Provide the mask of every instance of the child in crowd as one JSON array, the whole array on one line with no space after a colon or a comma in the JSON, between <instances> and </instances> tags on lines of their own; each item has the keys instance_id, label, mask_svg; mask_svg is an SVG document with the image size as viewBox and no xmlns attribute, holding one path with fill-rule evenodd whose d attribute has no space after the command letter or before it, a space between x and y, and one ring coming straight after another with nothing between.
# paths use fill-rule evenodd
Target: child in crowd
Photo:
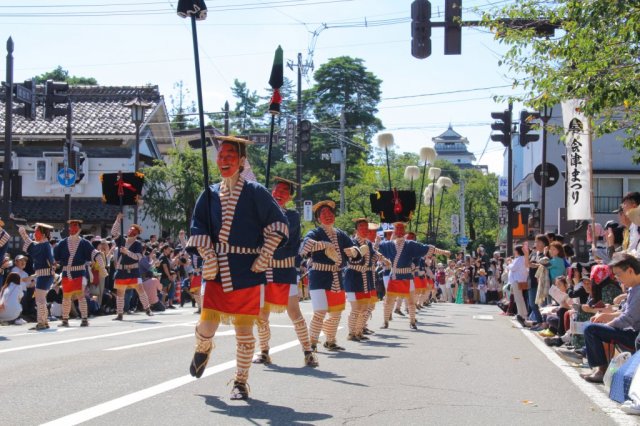
<instances>
[{"instance_id":1,"label":"child in crowd","mask_svg":"<svg viewBox=\"0 0 640 426\"><path fill-rule=\"evenodd\" d=\"M486 272L484 268L480 268L478 272L478 288L480 303L482 304L486 304L487 300L486 301L487 289L487 276Z\"/></svg>"}]
</instances>

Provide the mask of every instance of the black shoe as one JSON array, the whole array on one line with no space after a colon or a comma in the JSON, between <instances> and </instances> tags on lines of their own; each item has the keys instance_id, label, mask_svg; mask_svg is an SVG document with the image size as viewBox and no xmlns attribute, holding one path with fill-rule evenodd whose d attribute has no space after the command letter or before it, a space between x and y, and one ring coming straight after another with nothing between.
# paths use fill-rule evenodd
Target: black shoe
<instances>
[{"instance_id":1,"label":"black shoe","mask_svg":"<svg viewBox=\"0 0 640 426\"><path fill-rule=\"evenodd\" d=\"M360 339L357 335L351 334L349 334L347 338L348 341L354 341L359 342L360 340Z\"/></svg>"},{"instance_id":2,"label":"black shoe","mask_svg":"<svg viewBox=\"0 0 640 426\"><path fill-rule=\"evenodd\" d=\"M117 314L117 316L111 320L118 321L122 321L123 319L123 314Z\"/></svg>"},{"instance_id":3,"label":"black shoe","mask_svg":"<svg viewBox=\"0 0 640 426\"><path fill-rule=\"evenodd\" d=\"M394 313L404 317L405 315L400 309L396 309L395 308Z\"/></svg>"},{"instance_id":4,"label":"black shoe","mask_svg":"<svg viewBox=\"0 0 640 426\"><path fill-rule=\"evenodd\" d=\"M167 307L167 309L176 309L176 308L173 304L169 304Z\"/></svg>"},{"instance_id":5,"label":"black shoe","mask_svg":"<svg viewBox=\"0 0 640 426\"><path fill-rule=\"evenodd\" d=\"M516 319L520 325L524 328L526 328L526 323L525 319L521 316L520 315L516 315Z\"/></svg>"},{"instance_id":6,"label":"black shoe","mask_svg":"<svg viewBox=\"0 0 640 426\"><path fill-rule=\"evenodd\" d=\"M374 331L367 328L364 328L363 333L365 335L371 335L376 333Z\"/></svg>"},{"instance_id":7,"label":"black shoe","mask_svg":"<svg viewBox=\"0 0 640 426\"><path fill-rule=\"evenodd\" d=\"M233 400L247 400L249 396L249 388L247 383L240 382L238 381L234 381L234 385L231 392L230 399Z\"/></svg>"},{"instance_id":8,"label":"black shoe","mask_svg":"<svg viewBox=\"0 0 640 426\"><path fill-rule=\"evenodd\" d=\"M370 340L369 337L368 337L363 334L360 334L356 336L359 340L359 341L363 342L361 341L366 341Z\"/></svg>"},{"instance_id":9,"label":"black shoe","mask_svg":"<svg viewBox=\"0 0 640 426\"><path fill-rule=\"evenodd\" d=\"M34 330L39 331L44 330L48 328L50 328L45 324L38 323L33 327L29 328L29 330Z\"/></svg>"},{"instance_id":10,"label":"black shoe","mask_svg":"<svg viewBox=\"0 0 640 426\"><path fill-rule=\"evenodd\" d=\"M388 321L385 321L381 327L379 328L384 329L388 329L389 326Z\"/></svg>"},{"instance_id":11,"label":"black shoe","mask_svg":"<svg viewBox=\"0 0 640 426\"><path fill-rule=\"evenodd\" d=\"M63 319L60 324L59 327L69 327L69 324L68 319Z\"/></svg>"},{"instance_id":12,"label":"black shoe","mask_svg":"<svg viewBox=\"0 0 640 426\"><path fill-rule=\"evenodd\" d=\"M268 365L266 364L271 364L271 359L269 355L268 350L267 351L263 351L254 358L252 362L258 364L263 364Z\"/></svg>"},{"instance_id":13,"label":"black shoe","mask_svg":"<svg viewBox=\"0 0 640 426\"><path fill-rule=\"evenodd\" d=\"M334 352L340 351L344 351L346 349L345 348L338 345L334 342L325 342L323 346L328 350Z\"/></svg>"},{"instance_id":14,"label":"black shoe","mask_svg":"<svg viewBox=\"0 0 640 426\"><path fill-rule=\"evenodd\" d=\"M85 327L89 326L89 324L88 319L84 318L85 319L82 319L81 323L81 327Z\"/></svg>"},{"instance_id":15,"label":"black shoe","mask_svg":"<svg viewBox=\"0 0 640 426\"><path fill-rule=\"evenodd\" d=\"M560 337L554 336L556 337L548 337L544 338L544 343L548 346L552 347L556 346L559 347L563 345L563 341Z\"/></svg>"},{"instance_id":16,"label":"black shoe","mask_svg":"<svg viewBox=\"0 0 640 426\"><path fill-rule=\"evenodd\" d=\"M313 353L317 353L317 343L312 343L311 346L311 350Z\"/></svg>"},{"instance_id":17,"label":"black shoe","mask_svg":"<svg viewBox=\"0 0 640 426\"><path fill-rule=\"evenodd\" d=\"M154 314L152 312L150 307L148 308L147 308L145 312L147 316L153 316Z\"/></svg>"},{"instance_id":18,"label":"black shoe","mask_svg":"<svg viewBox=\"0 0 640 426\"><path fill-rule=\"evenodd\" d=\"M410 328L416 330L417 330L417 325L415 321L414 321L410 323Z\"/></svg>"}]
</instances>

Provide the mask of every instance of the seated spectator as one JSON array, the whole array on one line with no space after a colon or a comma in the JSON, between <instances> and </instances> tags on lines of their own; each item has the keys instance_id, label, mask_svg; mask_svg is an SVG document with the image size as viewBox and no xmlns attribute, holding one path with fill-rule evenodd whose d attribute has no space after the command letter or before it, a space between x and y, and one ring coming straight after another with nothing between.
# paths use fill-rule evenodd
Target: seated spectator
<instances>
[{"instance_id":1,"label":"seated spectator","mask_svg":"<svg viewBox=\"0 0 640 426\"><path fill-rule=\"evenodd\" d=\"M156 275L152 271L148 271L145 275L142 285L147 296L149 300L151 310L155 312L160 312L165 310L164 304L160 301L159 296L159 291L161 294L163 287Z\"/></svg>"},{"instance_id":2,"label":"seated spectator","mask_svg":"<svg viewBox=\"0 0 640 426\"><path fill-rule=\"evenodd\" d=\"M0 291L0 322L9 323L14 323L20 325L27 322L19 318L22 311L22 306L20 302L26 288L26 283L21 281L20 275L16 273L10 273ZM35 285L33 282L29 285Z\"/></svg>"},{"instance_id":3,"label":"seated spectator","mask_svg":"<svg viewBox=\"0 0 640 426\"><path fill-rule=\"evenodd\" d=\"M611 312L599 312L592 317L591 322L585 327L584 332L587 359L590 367L594 369L591 373L582 375L585 380L595 383L602 383L608 363L603 343L621 344L632 351L635 351L635 341L640 330L640 294L636 287L640 285L640 261L630 254L617 253L613 255L613 260L609 265L617 279L629 290L626 302L619 311Z\"/></svg>"}]
</instances>

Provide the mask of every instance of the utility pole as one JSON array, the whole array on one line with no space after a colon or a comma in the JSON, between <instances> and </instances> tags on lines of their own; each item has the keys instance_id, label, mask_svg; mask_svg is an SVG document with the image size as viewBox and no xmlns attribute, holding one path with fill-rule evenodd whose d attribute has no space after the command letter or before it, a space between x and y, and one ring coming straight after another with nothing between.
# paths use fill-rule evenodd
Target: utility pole
<instances>
[{"instance_id":1,"label":"utility pole","mask_svg":"<svg viewBox=\"0 0 640 426\"><path fill-rule=\"evenodd\" d=\"M552 114L552 108L550 108L545 105L543 109L543 113L540 117L543 123L542 132L542 163L541 196L540 219L540 231L543 235L545 232L545 226L546 196L547 174L548 176L547 167L547 135L548 123Z\"/></svg>"},{"instance_id":2,"label":"utility pole","mask_svg":"<svg viewBox=\"0 0 640 426\"><path fill-rule=\"evenodd\" d=\"M6 65L5 100L5 125L4 154L3 177L3 202L4 206L3 211L4 221L8 220L12 213L10 192L11 180L10 182L11 170L12 136L13 82L13 57L12 55L14 48L13 38L9 37L6 46L7 50Z\"/></svg>"},{"instance_id":3,"label":"utility pole","mask_svg":"<svg viewBox=\"0 0 640 426\"><path fill-rule=\"evenodd\" d=\"M296 193L296 209L301 215L303 214L302 191L302 148L302 139L301 135L303 131L308 131L311 129L303 130L301 125L303 109L302 98L302 74L304 69L308 67L312 68L313 65L303 64L302 59L302 54L298 52L297 59L297 64L290 60L286 63L289 69L293 70L293 67L297 67L297 107L296 116L297 128L296 159L296 182L298 186Z\"/></svg>"},{"instance_id":4,"label":"utility pole","mask_svg":"<svg viewBox=\"0 0 640 426\"><path fill-rule=\"evenodd\" d=\"M460 237L463 241L466 236L465 230L466 228L465 205L465 183L462 178L460 181L460 190L459 194L460 204ZM461 244L463 252L466 250L466 245Z\"/></svg>"},{"instance_id":5,"label":"utility pole","mask_svg":"<svg viewBox=\"0 0 640 426\"><path fill-rule=\"evenodd\" d=\"M340 145L341 158L340 167L340 214L344 214L346 205L345 200L345 190L346 168L346 144L344 143L345 131L346 120L345 115L343 110L340 117L340 126L341 130Z\"/></svg>"},{"instance_id":6,"label":"utility pole","mask_svg":"<svg viewBox=\"0 0 640 426\"><path fill-rule=\"evenodd\" d=\"M229 106L229 102L225 100L224 111L224 135L227 136L229 135L229 113L230 111Z\"/></svg>"}]
</instances>

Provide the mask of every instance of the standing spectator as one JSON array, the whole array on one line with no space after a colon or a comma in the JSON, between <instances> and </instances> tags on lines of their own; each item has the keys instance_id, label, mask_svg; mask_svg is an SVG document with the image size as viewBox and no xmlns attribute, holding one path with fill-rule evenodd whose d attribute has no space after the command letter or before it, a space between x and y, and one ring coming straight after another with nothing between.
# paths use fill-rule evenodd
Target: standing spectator
<instances>
[{"instance_id":1,"label":"standing spectator","mask_svg":"<svg viewBox=\"0 0 640 426\"><path fill-rule=\"evenodd\" d=\"M535 237L534 249L529 253L528 244L523 247L525 255L525 264L528 269L529 286L528 295L528 304L531 311L532 319L533 323L538 324L542 323L542 316L540 312L538 304L536 302L536 296L538 289L538 281L536 277L537 270L540 265L540 259L547 256L547 252L549 244L548 238L544 234L540 234Z\"/></svg>"},{"instance_id":2,"label":"standing spectator","mask_svg":"<svg viewBox=\"0 0 640 426\"><path fill-rule=\"evenodd\" d=\"M166 305L171 304L172 301L167 297L171 291L171 272L172 266L171 257L172 249L169 244L166 243L161 247L160 252L161 254L158 259L159 260L160 282L163 287L163 303Z\"/></svg>"},{"instance_id":3,"label":"standing spectator","mask_svg":"<svg viewBox=\"0 0 640 426\"><path fill-rule=\"evenodd\" d=\"M628 216L630 211L636 208L640 205L640 192L629 192L623 197L621 207L624 213ZM638 233L638 225L632 221L629 225L629 240L627 250L638 250L640 241L640 236Z\"/></svg>"},{"instance_id":4,"label":"standing spectator","mask_svg":"<svg viewBox=\"0 0 640 426\"><path fill-rule=\"evenodd\" d=\"M591 318L591 323L584 328L584 335L587 359L590 367L594 368L593 373L581 375L585 380L595 383L602 383L608 364L603 343L621 344L626 347L635 348L635 341L640 330L640 294L636 287L640 285L640 261L630 254L614 254L613 260L609 265L618 280L629 290L627 299L621 310L616 312L599 312Z\"/></svg>"},{"instance_id":5,"label":"standing spectator","mask_svg":"<svg viewBox=\"0 0 640 426\"><path fill-rule=\"evenodd\" d=\"M516 245L514 248L514 257L512 261L507 267L508 271L508 283L517 308L517 313L516 318L520 324L524 327L528 312L524 297L524 292L527 288L528 270L525 263L524 251L522 245Z\"/></svg>"},{"instance_id":6,"label":"standing spectator","mask_svg":"<svg viewBox=\"0 0 640 426\"><path fill-rule=\"evenodd\" d=\"M487 294L487 276L486 272L484 268L481 268L478 272L478 282L479 302L482 304L486 304L487 300L486 296Z\"/></svg>"}]
</instances>

